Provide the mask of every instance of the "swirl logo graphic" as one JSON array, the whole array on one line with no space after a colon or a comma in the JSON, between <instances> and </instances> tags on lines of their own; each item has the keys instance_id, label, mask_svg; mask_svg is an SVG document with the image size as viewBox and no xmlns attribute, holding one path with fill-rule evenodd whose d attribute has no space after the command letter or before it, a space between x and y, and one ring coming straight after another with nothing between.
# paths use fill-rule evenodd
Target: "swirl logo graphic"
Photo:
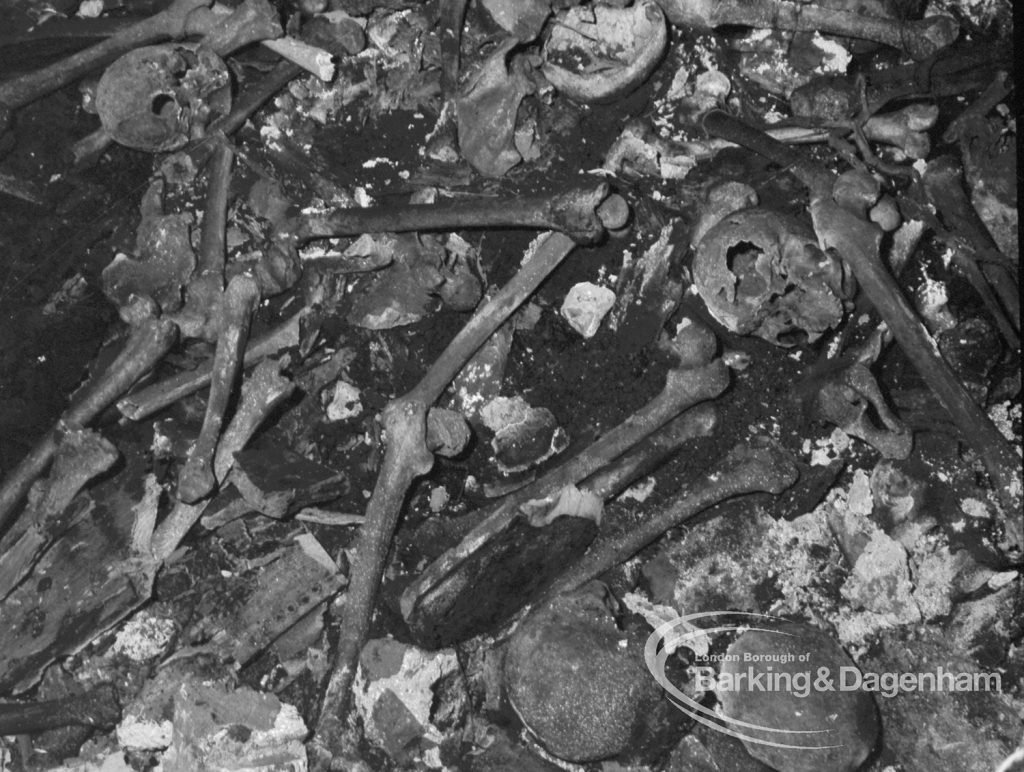
<instances>
[{"instance_id":1,"label":"swirl logo graphic","mask_svg":"<svg viewBox=\"0 0 1024 772\"><path fill-rule=\"evenodd\" d=\"M770 615L742 612L707 612L683 616L660 625L648 638L645 648L645 660L648 668L676 707L701 724L746 742L758 743L778 748L810 750L826 750L842 746L827 743L832 730L825 728L818 730L778 728L749 723L723 716L693 700L671 682L665 672L666 660L677 647L686 646L698 652L707 647L707 638L716 634L739 633L750 630L777 635L792 637L790 633L762 625L787 621ZM791 674L774 673L770 667L759 675L751 673L754 690L763 691L780 690L778 676ZM709 620L717 617L734 619L738 617L745 619L745 624L733 622L711 627L697 627L694 623L699 620ZM793 737L806 735L807 743L793 744ZM785 681L787 691L797 681L790 676ZM829 684L820 684L816 681L814 687L829 689ZM769 676L767 685L758 679L765 675Z\"/></svg>"}]
</instances>

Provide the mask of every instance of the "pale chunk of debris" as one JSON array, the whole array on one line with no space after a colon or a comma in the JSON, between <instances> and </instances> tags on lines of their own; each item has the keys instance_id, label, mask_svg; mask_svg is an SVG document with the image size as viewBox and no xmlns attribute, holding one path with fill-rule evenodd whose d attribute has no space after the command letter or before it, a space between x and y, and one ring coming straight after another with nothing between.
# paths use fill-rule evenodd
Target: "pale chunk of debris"
<instances>
[{"instance_id":1,"label":"pale chunk of debris","mask_svg":"<svg viewBox=\"0 0 1024 772\"><path fill-rule=\"evenodd\" d=\"M341 421L356 417L361 414L363 407L360 401L360 390L348 382L339 379L335 384L334 388L329 397L329 401L326 406L326 414L329 421Z\"/></svg>"},{"instance_id":2,"label":"pale chunk of debris","mask_svg":"<svg viewBox=\"0 0 1024 772\"><path fill-rule=\"evenodd\" d=\"M589 282L581 282L572 287L566 297L561 308L561 313L573 329L586 339L594 337L604 318L614 305L616 297L614 291Z\"/></svg>"}]
</instances>

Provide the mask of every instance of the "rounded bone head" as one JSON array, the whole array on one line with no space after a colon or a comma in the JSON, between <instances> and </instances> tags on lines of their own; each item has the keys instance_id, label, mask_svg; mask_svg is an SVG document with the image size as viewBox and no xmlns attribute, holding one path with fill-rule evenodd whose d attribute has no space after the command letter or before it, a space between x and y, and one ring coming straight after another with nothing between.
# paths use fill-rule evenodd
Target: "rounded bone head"
<instances>
[{"instance_id":1,"label":"rounded bone head","mask_svg":"<svg viewBox=\"0 0 1024 772\"><path fill-rule=\"evenodd\" d=\"M230 108L230 76L224 63L217 55L205 48L178 44L166 44L135 49L111 64L102 76L96 89L95 107L104 128L119 144L151 152L163 152L178 149L194 137L201 136L206 124L215 116L225 114Z\"/></svg>"},{"instance_id":2,"label":"rounded bone head","mask_svg":"<svg viewBox=\"0 0 1024 772\"><path fill-rule=\"evenodd\" d=\"M846 302L852 295L852 285L841 261L818 248L816 236L810 227L795 219L771 210L756 207L738 211L726 216L706 233L697 248L693 264L694 286L713 317L731 332L744 335L756 335L778 346L789 347L814 341L842 320Z\"/></svg>"}]
</instances>

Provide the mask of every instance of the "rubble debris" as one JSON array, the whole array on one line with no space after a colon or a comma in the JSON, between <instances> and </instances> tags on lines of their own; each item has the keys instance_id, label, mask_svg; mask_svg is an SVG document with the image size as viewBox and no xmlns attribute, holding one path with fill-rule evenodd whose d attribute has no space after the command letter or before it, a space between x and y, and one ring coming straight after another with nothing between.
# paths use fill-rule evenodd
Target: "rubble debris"
<instances>
[{"instance_id":1,"label":"rubble debris","mask_svg":"<svg viewBox=\"0 0 1024 772\"><path fill-rule=\"evenodd\" d=\"M302 0L292 3L149 0L129 10L94 0L22 0L0 13L0 198L0 431L0 725L0 766L87 770L234 768L357 769L769 769L736 738L690 718L662 695L640 656L645 637L680 679L679 693L720 719L758 702L696 684L694 666L730 645L693 622L732 608L800 630L784 639L856 677L956 670L972 690L778 693L756 725L793 717L842 741L813 751L748 743L776 768L945 769L1008 767L1020 734L1020 367L1013 52L1009 5L955 0L706 1ZM775 224L726 239L713 293L704 254L723 228L752 212ZM612 308L579 325L562 311L574 287L594 288ZM770 308L768 339L726 317L757 315ZM794 262L772 265L795 228ZM137 71L157 51L171 71ZM568 710L551 696L563 687L578 697Z\"/></svg>"},{"instance_id":2,"label":"rubble debris","mask_svg":"<svg viewBox=\"0 0 1024 772\"><path fill-rule=\"evenodd\" d=\"M616 295L612 290L586 281L573 286L565 297L561 309L561 314L576 331L585 339L593 338L605 317L615 303Z\"/></svg>"},{"instance_id":3,"label":"rubble debris","mask_svg":"<svg viewBox=\"0 0 1024 772\"><path fill-rule=\"evenodd\" d=\"M540 464L565 449L568 444L568 438L549 409L532 407L520 397L496 397L483 405L480 411L481 423L495 434L491 442L499 470L505 474L520 472Z\"/></svg>"},{"instance_id":4,"label":"rubble debris","mask_svg":"<svg viewBox=\"0 0 1024 772\"><path fill-rule=\"evenodd\" d=\"M220 684L207 684L194 680L182 684L174 695L172 721L174 729L169 746L162 756L162 768L171 772L209 768L242 768L267 771L284 768L303 768L306 763L306 753L302 741L308 730L294 707L281 702L273 695L268 695L243 687L227 690Z\"/></svg>"},{"instance_id":5,"label":"rubble debris","mask_svg":"<svg viewBox=\"0 0 1024 772\"><path fill-rule=\"evenodd\" d=\"M403 764L418 759L435 768L441 765L430 762L450 753L461 744L469 709L469 698L454 650L427 651L390 639L372 639L366 643L360 655L359 668L353 688L353 697L356 709L365 726L368 739L383 749L393 762Z\"/></svg>"}]
</instances>

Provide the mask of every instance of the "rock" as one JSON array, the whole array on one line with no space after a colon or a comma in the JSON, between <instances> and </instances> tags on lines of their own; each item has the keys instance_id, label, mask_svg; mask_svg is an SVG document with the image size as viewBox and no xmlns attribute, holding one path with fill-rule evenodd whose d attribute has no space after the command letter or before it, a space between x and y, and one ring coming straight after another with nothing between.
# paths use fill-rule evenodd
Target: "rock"
<instances>
[{"instance_id":1,"label":"rock","mask_svg":"<svg viewBox=\"0 0 1024 772\"><path fill-rule=\"evenodd\" d=\"M484 425L495 434L491 443L499 469L505 474L523 471L544 461L565 449L568 443L564 430L559 427L553 414L548 409L531 407L522 397L517 396L512 398L498 397L489 401L480 411L480 417Z\"/></svg>"},{"instance_id":2,"label":"rock","mask_svg":"<svg viewBox=\"0 0 1024 772\"><path fill-rule=\"evenodd\" d=\"M911 641L899 631L887 631L881 637L878 654L864 661L865 672L934 675L940 668L946 673L979 675L978 688L959 692L926 688L894 689L889 696L878 701L886 732L886 755L896 767L909 772L988 772L997 768L1018 743L1021 735L1019 704L1007 691L1005 676L1001 681L1002 694L989 679L1001 677L995 667L982 667L962 650L957 639L945 632L930 628L920 628Z\"/></svg>"},{"instance_id":3,"label":"rock","mask_svg":"<svg viewBox=\"0 0 1024 772\"><path fill-rule=\"evenodd\" d=\"M341 421L358 416L362 412L363 407L360 401L360 390L353 385L343 380L338 380L335 384L333 391L329 393L329 397L326 406L326 414L329 421Z\"/></svg>"},{"instance_id":4,"label":"rock","mask_svg":"<svg viewBox=\"0 0 1024 772\"><path fill-rule=\"evenodd\" d=\"M438 753L438 749L447 742L461 742L461 727L468 713L468 698L455 652L449 648L431 652L390 639L375 639L367 642L362 651L353 691L355 706L363 722L367 738L400 764L411 761L415 757Z\"/></svg>"},{"instance_id":5,"label":"rock","mask_svg":"<svg viewBox=\"0 0 1024 772\"><path fill-rule=\"evenodd\" d=\"M782 623L770 629L751 629L744 633L729 647L718 682L718 695L726 718L786 732L769 732L741 727L740 731L756 739L743 741L747 751L755 758L782 772L852 772L860 767L875 747L880 728L875 703L868 692L859 690L845 691L839 688L840 679L857 668L835 640L819 629L799 623ZM761 675L763 688L744 688L749 680ZM817 687L822 675L831 679L833 689ZM792 686L788 689L784 673L792 677Z\"/></svg>"},{"instance_id":6,"label":"rock","mask_svg":"<svg viewBox=\"0 0 1024 772\"><path fill-rule=\"evenodd\" d=\"M526 619L514 634L505 653L504 674L507 696L519 717L544 748L557 757L573 762L591 761L621 754L643 729L645 717L660 698L654 681L644 664L642 645L621 633L600 600L582 595L562 596Z\"/></svg>"},{"instance_id":7,"label":"rock","mask_svg":"<svg viewBox=\"0 0 1024 772\"><path fill-rule=\"evenodd\" d=\"M609 289L587 282L581 282L572 287L563 302L561 313L573 329L586 339L593 337L605 316L611 309L615 302L615 293Z\"/></svg>"},{"instance_id":8,"label":"rock","mask_svg":"<svg viewBox=\"0 0 1024 772\"><path fill-rule=\"evenodd\" d=\"M174 736L171 746L163 757L163 769L167 772L183 772L202 769L219 770L257 770L305 769L307 761L303 740L307 734L307 728L295 707L282 703L272 694L264 694L245 687L230 690L219 684L209 684L196 681L182 685L174 699Z\"/></svg>"}]
</instances>

